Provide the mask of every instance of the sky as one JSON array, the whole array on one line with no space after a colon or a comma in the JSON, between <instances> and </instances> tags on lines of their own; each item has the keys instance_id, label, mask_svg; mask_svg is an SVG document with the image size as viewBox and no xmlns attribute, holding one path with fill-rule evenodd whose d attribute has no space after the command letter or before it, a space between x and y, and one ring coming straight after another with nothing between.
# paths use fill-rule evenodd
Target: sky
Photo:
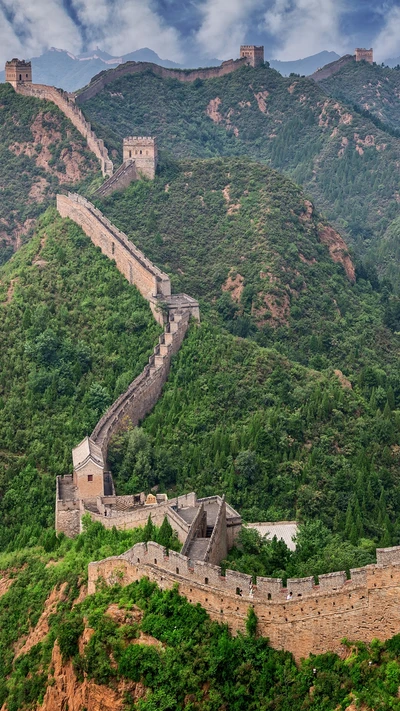
<instances>
[{"instance_id":1,"label":"sky","mask_svg":"<svg viewBox=\"0 0 400 711\"><path fill-rule=\"evenodd\" d=\"M400 55L400 0L0 0L0 64L11 57L30 58L53 46L76 54L98 47L116 56L145 47L153 48L162 58L184 63L190 57L227 59L237 57L241 43L264 44L266 59L289 60L303 58L323 50L336 51L339 55L354 51L355 46L374 47L376 61L380 61Z\"/></svg>"}]
</instances>

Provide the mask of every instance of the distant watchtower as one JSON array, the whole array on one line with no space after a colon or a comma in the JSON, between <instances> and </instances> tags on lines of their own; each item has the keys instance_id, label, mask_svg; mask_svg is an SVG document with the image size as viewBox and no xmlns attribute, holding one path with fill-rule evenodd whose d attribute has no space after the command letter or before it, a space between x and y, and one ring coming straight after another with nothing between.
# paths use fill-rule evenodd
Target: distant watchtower
<instances>
[{"instance_id":1,"label":"distant watchtower","mask_svg":"<svg viewBox=\"0 0 400 711\"><path fill-rule=\"evenodd\" d=\"M247 58L249 64L253 67L258 67L264 63L264 46L246 45L242 45L240 48L240 58Z\"/></svg>"},{"instance_id":2,"label":"distant watchtower","mask_svg":"<svg viewBox=\"0 0 400 711\"><path fill-rule=\"evenodd\" d=\"M32 84L32 71L31 62L28 62L14 58L10 61L7 61L5 67L5 81L11 83L15 90L17 85L23 83L28 84Z\"/></svg>"},{"instance_id":3,"label":"distant watchtower","mask_svg":"<svg viewBox=\"0 0 400 711\"><path fill-rule=\"evenodd\" d=\"M156 139L153 137L142 137L132 136L123 139L123 161L134 160L136 165L137 172L151 179L154 179L158 160L158 153Z\"/></svg>"},{"instance_id":4,"label":"distant watchtower","mask_svg":"<svg viewBox=\"0 0 400 711\"><path fill-rule=\"evenodd\" d=\"M361 61L365 61L371 64L373 64L373 48L368 49L362 48L356 48L355 53L355 57L357 62Z\"/></svg>"}]
</instances>

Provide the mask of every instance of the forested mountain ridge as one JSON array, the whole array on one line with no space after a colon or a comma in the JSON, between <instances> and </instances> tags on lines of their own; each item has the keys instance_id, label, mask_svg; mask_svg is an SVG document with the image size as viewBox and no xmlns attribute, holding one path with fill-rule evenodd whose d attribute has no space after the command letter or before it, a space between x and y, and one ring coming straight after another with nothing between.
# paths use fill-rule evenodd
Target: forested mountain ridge
<instances>
[{"instance_id":1,"label":"forested mountain ridge","mask_svg":"<svg viewBox=\"0 0 400 711\"><path fill-rule=\"evenodd\" d=\"M342 238L318 213L314 205L294 183L268 167L242 158L170 162L162 167L155 180L137 183L99 203L103 212L121 229L156 263L170 274L175 290L187 292L202 300L202 311L219 318L219 323L236 335L254 337L261 345L273 345L292 359L317 368L333 366L355 375L363 365L381 363L382 368L396 362L399 341L385 325L398 326L392 315L392 298L389 291L380 292L375 273L356 268Z\"/></svg>"},{"instance_id":2,"label":"forested mountain ridge","mask_svg":"<svg viewBox=\"0 0 400 711\"><path fill-rule=\"evenodd\" d=\"M118 152L123 136L143 133L156 135L162 150L180 158L245 155L283 171L309 191L318 206L344 235L348 236L363 256L371 244L381 236L399 213L397 167L400 157L400 140L379 128L369 119L329 96L311 79L296 77L285 78L273 69L244 67L222 78L188 83L163 79L151 73L124 77L110 84L95 97L82 105L84 112L111 148Z\"/></svg>"},{"instance_id":3,"label":"forested mountain ridge","mask_svg":"<svg viewBox=\"0 0 400 711\"><path fill-rule=\"evenodd\" d=\"M398 69L353 60L347 62L339 71L327 78L320 79L316 76L319 85L329 96L348 103L363 111L368 112L385 126L400 132L400 73Z\"/></svg>"},{"instance_id":4,"label":"forested mountain ridge","mask_svg":"<svg viewBox=\"0 0 400 711\"><path fill-rule=\"evenodd\" d=\"M40 537L54 522L55 475L69 473L71 466L71 448L90 432L103 412L142 370L156 342L160 327L155 323L148 305L136 289L129 285L111 262L101 255L77 226L60 218L53 209L40 218L40 227L28 244L22 246L10 261L0 271L0 548L21 546Z\"/></svg>"},{"instance_id":5,"label":"forested mountain ridge","mask_svg":"<svg viewBox=\"0 0 400 711\"><path fill-rule=\"evenodd\" d=\"M95 156L88 151L86 142L70 122L54 104L37 99L19 96L8 83L0 86L0 265L6 260L32 230L38 215L45 210L61 186L66 187L82 184L86 180L92 180L99 170Z\"/></svg>"}]
</instances>

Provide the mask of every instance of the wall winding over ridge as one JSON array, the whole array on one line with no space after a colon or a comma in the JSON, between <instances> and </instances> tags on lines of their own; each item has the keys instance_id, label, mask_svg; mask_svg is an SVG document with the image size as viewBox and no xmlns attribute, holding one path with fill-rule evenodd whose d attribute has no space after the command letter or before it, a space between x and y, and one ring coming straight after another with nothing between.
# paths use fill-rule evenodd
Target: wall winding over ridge
<instances>
[{"instance_id":1,"label":"wall winding over ridge","mask_svg":"<svg viewBox=\"0 0 400 711\"><path fill-rule=\"evenodd\" d=\"M76 102L81 104L97 95L106 85L126 75L141 74L150 71L154 74L164 79L174 79L183 82L192 82L198 79L204 80L222 77L248 64L247 57L235 60L227 60L217 67L191 70L170 69L148 62L128 62L94 77L89 85L76 94Z\"/></svg>"},{"instance_id":2,"label":"wall winding over ridge","mask_svg":"<svg viewBox=\"0 0 400 711\"><path fill-rule=\"evenodd\" d=\"M258 618L258 632L269 638L273 648L289 650L297 660L308 655L333 651L339 654L346 652L341 643L343 637L368 642L375 638L383 640L400 632L400 547L377 550L377 564L351 571L351 577L348 581L344 572L321 575L317 587L311 579L288 580L286 590L280 580L259 577L251 592L250 586L251 576L227 570L225 576L221 576L221 569L217 566L197 561L191 561L183 555L170 551L168 557L164 548L155 543L138 544L122 555L89 564L89 595L95 591L97 580L103 579L110 585L120 582L124 585L146 576L165 590L178 583L180 593L193 603L200 603L214 619L228 624L233 631L244 631L248 609L252 605ZM292 592L292 599L286 600L288 592Z\"/></svg>"},{"instance_id":3,"label":"wall winding over ridge","mask_svg":"<svg viewBox=\"0 0 400 711\"><path fill-rule=\"evenodd\" d=\"M140 250L136 248L134 244L130 242L126 235L117 229L94 205L78 194L69 193L68 196L62 195L57 195L57 209L62 217L68 217L77 223L108 258L115 260L117 268L131 284L135 284L145 299L153 299L159 296L171 296L171 285L169 277L151 263Z\"/></svg>"},{"instance_id":4,"label":"wall winding over ridge","mask_svg":"<svg viewBox=\"0 0 400 711\"><path fill-rule=\"evenodd\" d=\"M30 84L18 83L16 89L17 93L27 96L31 96L50 101L57 105L58 107L78 130L86 140L89 148L96 156L100 163L103 176L112 176L113 172L113 164L109 157L108 152L104 144L103 140L98 138L92 129L91 124L87 122L82 112L71 97L67 93L50 86L38 84Z\"/></svg>"}]
</instances>

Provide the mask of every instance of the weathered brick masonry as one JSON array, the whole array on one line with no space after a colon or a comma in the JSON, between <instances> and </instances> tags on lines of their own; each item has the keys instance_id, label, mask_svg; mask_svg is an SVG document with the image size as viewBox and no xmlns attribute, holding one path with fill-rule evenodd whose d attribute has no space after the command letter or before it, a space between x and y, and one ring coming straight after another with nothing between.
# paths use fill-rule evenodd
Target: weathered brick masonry
<instances>
[{"instance_id":1,"label":"weathered brick masonry","mask_svg":"<svg viewBox=\"0 0 400 711\"><path fill-rule=\"evenodd\" d=\"M125 585L146 576L165 590L177 583L180 591L192 603L200 603L215 620L229 624L233 631L244 631L248 609L252 605L258 618L258 632L269 637L272 647L292 652L296 660L309 655L333 651L340 654L346 651L340 642L344 638L369 642L374 638L382 640L400 632L400 547L377 551L377 564L351 571L351 577L348 581L344 572L319 576L319 585L314 585L312 579L288 580L286 589L279 579L257 578L257 586L250 588L250 576L227 570L223 578L220 567L199 561L193 561L186 557L170 551L168 556L162 547L154 543L138 544L122 555L89 564L89 593L94 593L98 579L103 579L109 584L120 582ZM287 599L288 591L292 593L292 599Z\"/></svg>"}]
</instances>

